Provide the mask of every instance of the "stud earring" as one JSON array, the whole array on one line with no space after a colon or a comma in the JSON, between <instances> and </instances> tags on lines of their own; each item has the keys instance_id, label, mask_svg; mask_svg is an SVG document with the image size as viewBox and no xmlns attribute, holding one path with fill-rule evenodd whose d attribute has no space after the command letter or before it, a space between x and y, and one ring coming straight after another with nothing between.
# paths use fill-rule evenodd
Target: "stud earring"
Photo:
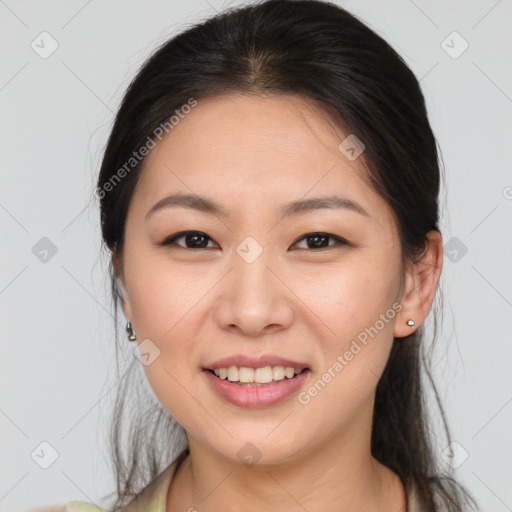
<instances>
[{"instance_id":1,"label":"stud earring","mask_svg":"<svg viewBox=\"0 0 512 512\"><path fill-rule=\"evenodd\" d=\"M414 320L411 319L406 322L408 326L413 327L415 324Z\"/></svg>"},{"instance_id":2,"label":"stud earring","mask_svg":"<svg viewBox=\"0 0 512 512\"><path fill-rule=\"evenodd\" d=\"M133 330L130 322L127 322L126 326L126 330L128 334L129 341L134 341L136 340L136 336Z\"/></svg>"}]
</instances>

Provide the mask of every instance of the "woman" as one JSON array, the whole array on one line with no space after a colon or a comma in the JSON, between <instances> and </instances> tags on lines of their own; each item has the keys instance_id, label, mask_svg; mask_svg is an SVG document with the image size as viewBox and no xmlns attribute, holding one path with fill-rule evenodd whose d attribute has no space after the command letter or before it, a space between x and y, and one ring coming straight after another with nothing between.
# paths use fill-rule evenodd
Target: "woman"
<instances>
[{"instance_id":1,"label":"woman","mask_svg":"<svg viewBox=\"0 0 512 512\"><path fill-rule=\"evenodd\" d=\"M114 305L120 300L137 357L122 377L112 429L112 453L118 485L108 508L129 511L220 510L397 511L461 511L476 503L434 456L421 377L422 327L433 303L442 265L442 238L438 225L439 163L437 149L418 82L404 62L384 40L340 6L316 0L269 0L220 14L173 37L152 55L132 82L122 102L106 148L97 186L104 242L112 258L111 276ZM63 511L99 510L94 504L70 501ZM145 383L134 380L142 368L156 399L140 392ZM127 411L124 403L130 395L140 396L140 404Z\"/></svg>"}]
</instances>

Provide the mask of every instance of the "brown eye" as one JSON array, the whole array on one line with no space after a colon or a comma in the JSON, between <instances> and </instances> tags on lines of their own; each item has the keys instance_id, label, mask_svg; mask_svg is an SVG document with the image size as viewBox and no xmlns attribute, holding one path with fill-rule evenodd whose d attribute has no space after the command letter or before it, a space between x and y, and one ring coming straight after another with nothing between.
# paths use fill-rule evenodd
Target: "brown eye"
<instances>
[{"instance_id":1,"label":"brown eye","mask_svg":"<svg viewBox=\"0 0 512 512\"><path fill-rule=\"evenodd\" d=\"M173 245L187 249L202 249L207 248L208 242L211 238L207 235L199 231L185 231L171 236L166 239L158 245L166 246ZM185 246L176 241L181 239L184 239Z\"/></svg>"},{"instance_id":2,"label":"brown eye","mask_svg":"<svg viewBox=\"0 0 512 512\"><path fill-rule=\"evenodd\" d=\"M306 240L307 249L322 249L334 247L341 245L348 245L347 241L337 236L326 233L316 232L318 233L312 233L305 235L298 240L294 245L296 245L299 241ZM329 243L329 239L334 240L335 243L330 245Z\"/></svg>"}]
</instances>

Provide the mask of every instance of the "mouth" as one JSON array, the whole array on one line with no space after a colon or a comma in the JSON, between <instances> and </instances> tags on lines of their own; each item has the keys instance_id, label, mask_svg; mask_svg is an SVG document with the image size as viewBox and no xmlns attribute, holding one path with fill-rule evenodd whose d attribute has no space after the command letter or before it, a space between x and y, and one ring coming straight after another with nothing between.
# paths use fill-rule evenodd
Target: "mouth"
<instances>
[{"instance_id":1,"label":"mouth","mask_svg":"<svg viewBox=\"0 0 512 512\"><path fill-rule=\"evenodd\" d=\"M293 380L306 373L310 372L309 367L298 368L288 367L284 367L279 365L274 367L268 366L260 368L233 367L213 369L209 368L202 370L209 373L219 380L222 380L241 387L255 387L272 386L284 381Z\"/></svg>"},{"instance_id":2,"label":"mouth","mask_svg":"<svg viewBox=\"0 0 512 512\"><path fill-rule=\"evenodd\" d=\"M240 368L233 366L219 369L205 368L201 373L206 377L206 381L212 391L221 399L239 407L248 408L263 408L275 405L289 399L307 385L311 371L308 367L298 368L286 367Z\"/></svg>"}]
</instances>

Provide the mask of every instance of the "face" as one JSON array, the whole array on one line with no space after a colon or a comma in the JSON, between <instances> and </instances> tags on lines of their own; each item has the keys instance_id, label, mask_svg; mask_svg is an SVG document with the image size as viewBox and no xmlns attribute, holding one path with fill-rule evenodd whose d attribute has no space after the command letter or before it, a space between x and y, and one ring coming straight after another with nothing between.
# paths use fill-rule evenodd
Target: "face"
<instances>
[{"instance_id":1,"label":"face","mask_svg":"<svg viewBox=\"0 0 512 512\"><path fill-rule=\"evenodd\" d=\"M126 225L123 261L124 313L135 329L141 352L147 353L144 370L157 398L195 440L204 447L239 463L243 450L254 451L262 462L274 463L293 459L343 436L368 436L375 389L390 352L402 293L399 237L389 205L364 181L361 157L350 161L337 147L348 135L304 99L296 95L264 96L227 95L201 100L149 154L130 204ZM306 370L295 377L260 386L240 386L218 378L206 369L234 366L257 368L274 365L280 358ZM199 196L215 203L222 211L168 205L148 213L161 199L177 193ZM341 206L316 208L285 208L293 202L334 196L342 198ZM220 361L233 355L239 364ZM257 372L265 380L268 370Z\"/></svg>"}]
</instances>

